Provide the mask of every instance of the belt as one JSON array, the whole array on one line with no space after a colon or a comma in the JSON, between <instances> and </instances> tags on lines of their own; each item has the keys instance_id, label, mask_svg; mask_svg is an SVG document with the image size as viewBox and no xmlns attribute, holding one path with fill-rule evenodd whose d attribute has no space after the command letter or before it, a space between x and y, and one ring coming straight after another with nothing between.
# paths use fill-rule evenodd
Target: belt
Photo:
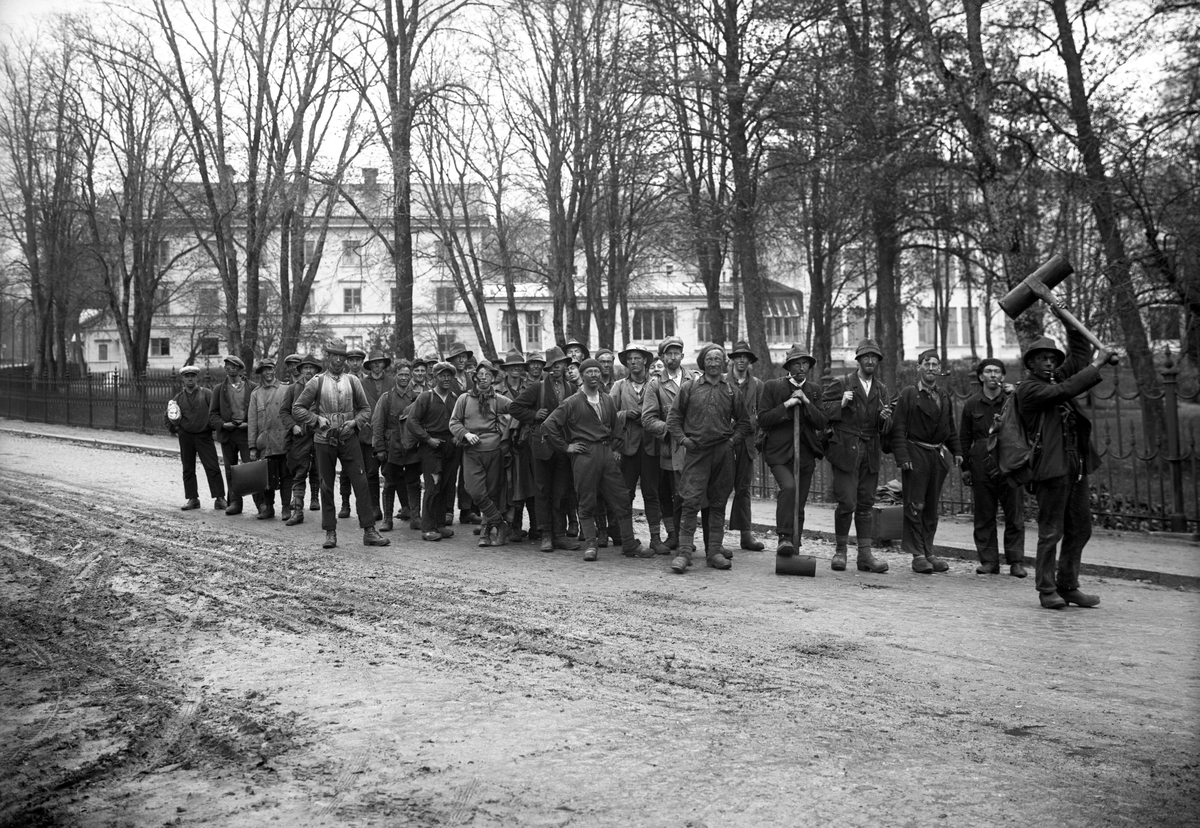
<instances>
[{"instance_id":1,"label":"belt","mask_svg":"<svg viewBox=\"0 0 1200 828\"><path fill-rule=\"evenodd\" d=\"M611 437L599 440L584 440L579 442L582 442L593 444L610 445L611 441Z\"/></svg>"},{"instance_id":2,"label":"belt","mask_svg":"<svg viewBox=\"0 0 1200 828\"><path fill-rule=\"evenodd\" d=\"M942 444L933 444L924 442L910 438L908 438L908 442L923 448L936 451L940 451L942 448Z\"/></svg>"}]
</instances>

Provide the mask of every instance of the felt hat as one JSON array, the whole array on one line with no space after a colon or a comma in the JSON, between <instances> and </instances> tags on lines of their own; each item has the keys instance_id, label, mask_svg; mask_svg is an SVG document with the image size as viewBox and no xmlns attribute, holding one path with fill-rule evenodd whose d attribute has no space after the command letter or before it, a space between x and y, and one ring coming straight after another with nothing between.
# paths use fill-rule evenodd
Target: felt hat
<instances>
[{"instance_id":1,"label":"felt hat","mask_svg":"<svg viewBox=\"0 0 1200 828\"><path fill-rule=\"evenodd\" d=\"M489 359L481 359L476 365L472 373L478 373L480 369L484 369L485 368L491 372L494 378L499 375L500 369L494 365Z\"/></svg>"},{"instance_id":2,"label":"felt hat","mask_svg":"<svg viewBox=\"0 0 1200 828\"><path fill-rule=\"evenodd\" d=\"M816 362L814 357L808 352L806 348L799 344L795 344L786 354L783 364L783 368L787 370L790 364L798 360L808 361L810 370L815 366Z\"/></svg>"},{"instance_id":3,"label":"felt hat","mask_svg":"<svg viewBox=\"0 0 1200 828\"><path fill-rule=\"evenodd\" d=\"M392 365L392 360L381 350L376 349L371 351L364 364L369 364L378 361L383 361L385 369Z\"/></svg>"},{"instance_id":4,"label":"felt hat","mask_svg":"<svg viewBox=\"0 0 1200 828\"><path fill-rule=\"evenodd\" d=\"M316 357L310 354L302 357L299 365L302 369L306 365L312 365L318 372L323 371L323 363Z\"/></svg>"},{"instance_id":5,"label":"felt hat","mask_svg":"<svg viewBox=\"0 0 1200 828\"><path fill-rule=\"evenodd\" d=\"M562 346L564 352L569 348L573 346L580 348L582 351L584 360L590 356L589 350L586 345L576 338L571 338Z\"/></svg>"},{"instance_id":6,"label":"felt hat","mask_svg":"<svg viewBox=\"0 0 1200 828\"><path fill-rule=\"evenodd\" d=\"M546 362L544 354L536 351L531 351L526 356L525 364L536 362L545 366Z\"/></svg>"},{"instance_id":7,"label":"felt hat","mask_svg":"<svg viewBox=\"0 0 1200 828\"><path fill-rule=\"evenodd\" d=\"M1036 354L1042 352L1051 352L1057 355L1059 366L1065 361L1066 356L1064 352L1058 348L1054 340L1051 338L1043 336L1032 342L1028 348L1022 355L1022 362L1027 369L1029 365L1030 358Z\"/></svg>"},{"instance_id":8,"label":"felt hat","mask_svg":"<svg viewBox=\"0 0 1200 828\"><path fill-rule=\"evenodd\" d=\"M294 353L287 356L284 361L285 365L291 366L292 365L298 365L302 359L301 355L297 353Z\"/></svg>"},{"instance_id":9,"label":"felt hat","mask_svg":"<svg viewBox=\"0 0 1200 828\"><path fill-rule=\"evenodd\" d=\"M654 358L654 355L647 349L633 343L629 343L625 347L618 355L621 364L628 367L628 359L631 354L635 353L639 353L644 356L647 368Z\"/></svg>"},{"instance_id":10,"label":"felt hat","mask_svg":"<svg viewBox=\"0 0 1200 828\"><path fill-rule=\"evenodd\" d=\"M179 374L182 376L189 375L197 375L200 373L200 369L194 365L186 365L179 370Z\"/></svg>"},{"instance_id":11,"label":"felt hat","mask_svg":"<svg viewBox=\"0 0 1200 828\"><path fill-rule=\"evenodd\" d=\"M884 356L878 345L872 340L868 338L863 338L858 344L855 354L856 360L865 355L871 354L875 355L878 359L882 360Z\"/></svg>"},{"instance_id":12,"label":"felt hat","mask_svg":"<svg viewBox=\"0 0 1200 828\"><path fill-rule=\"evenodd\" d=\"M448 354L446 356L446 360L448 361L452 360L461 355L465 354L469 358L473 355L473 351L469 350L463 342L455 342L451 344Z\"/></svg>"},{"instance_id":13,"label":"felt hat","mask_svg":"<svg viewBox=\"0 0 1200 828\"><path fill-rule=\"evenodd\" d=\"M1001 370L1002 375L1006 375L1007 371L1006 365L1002 360L995 358L985 358L979 362L975 370L977 377L981 377L983 372L986 368L992 366L997 367Z\"/></svg>"},{"instance_id":14,"label":"felt hat","mask_svg":"<svg viewBox=\"0 0 1200 828\"><path fill-rule=\"evenodd\" d=\"M418 364L422 364L429 368L441 361L439 356L435 353L429 352L425 356L415 359L413 363L414 367Z\"/></svg>"},{"instance_id":15,"label":"felt hat","mask_svg":"<svg viewBox=\"0 0 1200 828\"><path fill-rule=\"evenodd\" d=\"M561 347L553 346L546 350L544 362L547 366L552 366L556 363L562 361L569 361L569 356L568 358Z\"/></svg>"},{"instance_id":16,"label":"felt hat","mask_svg":"<svg viewBox=\"0 0 1200 828\"><path fill-rule=\"evenodd\" d=\"M757 355L753 352L747 342L743 341L737 341L732 350L727 353L728 357L732 359L737 356L744 354L748 356L750 364L756 363L758 359Z\"/></svg>"},{"instance_id":17,"label":"felt hat","mask_svg":"<svg viewBox=\"0 0 1200 828\"><path fill-rule=\"evenodd\" d=\"M344 339L330 339L325 345L323 349L325 355L336 355L347 356L347 346Z\"/></svg>"},{"instance_id":18,"label":"felt hat","mask_svg":"<svg viewBox=\"0 0 1200 828\"><path fill-rule=\"evenodd\" d=\"M269 368L273 369L277 366L275 360L268 357L264 357L257 362L254 370L255 374L261 373L264 369Z\"/></svg>"},{"instance_id":19,"label":"felt hat","mask_svg":"<svg viewBox=\"0 0 1200 828\"><path fill-rule=\"evenodd\" d=\"M225 356L223 362L234 365L234 366L244 370L245 368L245 363L241 358L230 353L229 355Z\"/></svg>"},{"instance_id":20,"label":"felt hat","mask_svg":"<svg viewBox=\"0 0 1200 828\"><path fill-rule=\"evenodd\" d=\"M507 353L501 365L503 368L520 367L525 367L528 360L522 355L520 351L513 349Z\"/></svg>"},{"instance_id":21,"label":"felt hat","mask_svg":"<svg viewBox=\"0 0 1200 828\"><path fill-rule=\"evenodd\" d=\"M661 341L658 348L658 355L662 356L669 347L678 347L682 353L684 346L684 344L682 339L676 336L668 336Z\"/></svg>"}]
</instances>

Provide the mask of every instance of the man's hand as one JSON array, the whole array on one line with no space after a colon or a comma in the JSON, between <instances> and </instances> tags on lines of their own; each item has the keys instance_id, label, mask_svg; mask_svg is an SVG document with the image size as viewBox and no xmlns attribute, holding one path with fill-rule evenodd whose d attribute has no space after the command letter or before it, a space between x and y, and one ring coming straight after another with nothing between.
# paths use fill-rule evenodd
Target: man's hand
<instances>
[{"instance_id":1,"label":"man's hand","mask_svg":"<svg viewBox=\"0 0 1200 828\"><path fill-rule=\"evenodd\" d=\"M540 424L549 416L550 412L548 409L543 408L538 410L535 414L535 422Z\"/></svg>"},{"instance_id":2,"label":"man's hand","mask_svg":"<svg viewBox=\"0 0 1200 828\"><path fill-rule=\"evenodd\" d=\"M880 415L882 419L886 421L891 419L892 415L892 410L891 406L885 406L881 408Z\"/></svg>"},{"instance_id":3,"label":"man's hand","mask_svg":"<svg viewBox=\"0 0 1200 828\"><path fill-rule=\"evenodd\" d=\"M963 457L960 455L955 455L954 458L955 466L961 469L963 462Z\"/></svg>"},{"instance_id":4,"label":"man's hand","mask_svg":"<svg viewBox=\"0 0 1200 828\"><path fill-rule=\"evenodd\" d=\"M680 441L682 446L686 449L691 450L695 450L699 447L697 441L689 437L685 437Z\"/></svg>"},{"instance_id":5,"label":"man's hand","mask_svg":"<svg viewBox=\"0 0 1200 828\"><path fill-rule=\"evenodd\" d=\"M913 464L910 462L906 462L899 465L902 471L913 471Z\"/></svg>"},{"instance_id":6,"label":"man's hand","mask_svg":"<svg viewBox=\"0 0 1200 828\"><path fill-rule=\"evenodd\" d=\"M379 463L383 463L386 462L387 454L386 450L375 451L375 455Z\"/></svg>"},{"instance_id":7,"label":"man's hand","mask_svg":"<svg viewBox=\"0 0 1200 828\"><path fill-rule=\"evenodd\" d=\"M324 416L318 415L318 426L322 429L328 428L329 424L329 420Z\"/></svg>"},{"instance_id":8,"label":"man's hand","mask_svg":"<svg viewBox=\"0 0 1200 828\"><path fill-rule=\"evenodd\" d=\"M294 425L292 428L292 433L297 436L301 435L303 432L303 427L300 425Z\"/></svg>"},{"instance_id":9,"label":"man's hand","mask_svg":"<svg viewBox=\"0 0 1200 828\"><path fill-rule=\"evenodd\" d=\"M442 445L443 441L438 438L429 438L428 445L432 448L437 449Z\"/></svg>"},{"instance_id":10,"label":"man's hand","mask_svg":"<svg viewBox=\"0 0 1200 828\"><path fill-rule=\"evenodd\" d=\"M468 444L473 446L479 443L481 438L477 435L470 432L466 432L464 439Z\"/></svg>"},{"instance_id":11,"label":"man's hand","mask_svg":"<svg viewBox=\"0 0 1200 828\"><path fill-rule=\"evenodd\" d=\"M587 444L581 441L571 442L567 447L567 453L573 455L589 454L589 448Z\"/></svg>"},{"instance_id":12,"label":"man's hand","mask_svg":"<svg viewBox=\"0 0 1200 828\"><path fill-rule=\"evenodd\" d=\"M224 430L235 430L237 427L234 422L225 422L222 426Z\"/></svg>"},{"instance_id":13,"label":"man's hand","mask_svg":"<svg viewBox=\"0 0 1200 828\"><path fill-rule=\"evenodd\" d=\"M1107 349L1101 349L1094 360L1093 365L1098 368L1100 368L1109 363L1114 355L1113 352Z\"/></svg>"},{"instance_id":14,"label":"man's hand","mask_svg":"<svg viewBox=\"0 0 1200 828\"><path fill-rule=\"evenodd\" d=\"M250 449L249 452L250 460L255 461L259 459L259 453L257 449Z\"/></svg>"},{"instance_id":15,"label":"man's hand","mask_svg":"<svg viewBox=\"0 0 1200 828\"><path fill-rule=\"evenodd\" d=\"M844 408L852 403L854 398L854 394L853 390L848 390L843 393L841 404Z\"/></svg>"},{"instance_id":16,"label":"man's hand","mask_svg":"<svg viewBox=\"0 0 1200 828\"><path fill-rule=\"evenodd\" d=\"M804 393L802 389L796 389L790 397L785 401L784 406L790 408L805 403L809 402L808 398Z\"/></svg>"},{"instance_id":17,"label":"man's hand","mask_svg":"<svg viewBox=\"0 0 1200 828\"><path fill-rule=\"evenodd\" d=\"M341 438L348 438L355 432L355 425L352 421L343 424L339 431Z\"/></svg>"},{"instance_id":18,"label":"man's hand","mask_svg":"<svg viewBox=\"0 0 1200 828\"><path fill-rule=\"evenodd\" d=\"M1002 386L1004 392L1008 394L1014 393L1016 389L1015 385L1011 383L1003 383Z\"/></svg>"},{"instance_id":19,"label":"man's hand","mask_svg":"<svg viewBox=\"0 0 1200 828\"><path fill-rule=\"evenodd\" d=\"M962 481L964 486L969 487L973 487L973 480L971 471L969 469L965 469L962 473Z\"/></svg>"}]
</instances>

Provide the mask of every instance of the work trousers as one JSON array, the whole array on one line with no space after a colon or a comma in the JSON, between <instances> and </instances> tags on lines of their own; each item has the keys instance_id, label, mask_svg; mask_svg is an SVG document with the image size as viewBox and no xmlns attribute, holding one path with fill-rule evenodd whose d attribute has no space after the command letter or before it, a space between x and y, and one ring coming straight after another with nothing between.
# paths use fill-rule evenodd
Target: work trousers
<instances>
[{"instance_id":1,"label":"work trousers","mask_svg":"<svg viewBox=\"0 0 1200 828\"><path fill-rule=\"evenodd\" d=\"M286 454L264 456L268 465L268 489L262 493L262 502L273 508L275 503L275 491L279 490L281 507L288 505L293 487L292 476Z\"/></svg>"},{"instance_id":2,"label":"work trousers","mask_svg":"<svg viewBox=\"0 0 1200 828\"><path fill-rule=\"evenodd\" d=\"M601 496L607 505L608 516L617 522L623 546L628 549L636 546L637 542L633 532L631 506L627 497L628 490L621 472L619 463L608 444L596 442L589 444L587 453L570 455L570 460L575 489L577 493L581 540L585 548L595 547L597 542L597 529L595 515L598 500Z\"/></svg>"},{"instance_id":3,"label":"work trousers","mask_svg":"<svg viewBox=\"0 0 1200 828\"><path fill-rule=\"evenodd\" d=\"M837 504L835 508L835 538L847 538L853 519L859 543L873 543L873 512L879 475L878 468L871 472L867 446L862 446L859 455L859 459L855 469L847 471L832 466L832 485Z\"/></svg>"},{"instance_id":4,"label":"work trousers","mask_svg":"<svg viewBox=\"0 0 1200 828\"><path fill-rule=\"evenodd\" d=\"M360 442L360 449L363 460L362 467L367 479L369 501L373 514L380 512L380 476L379 462L372 452L371 446ZM344 503L349 499L352 487L351 481L343 468L339 478L339 488L341 497ZM359 497L355 492L355 498Z\"/></svg>"},{"instance_id":5,"label":"work trousers","mask_svg":"<svg viewBox=\"0 0 1200 828\"><path fill-rule=\"evenodd\" d=\"M672 531L678 532L680 525L680 517L682 509L682 501L680 497L680 488L677 484L679 473L670 468L660 469L659 484L659 495L660 509L664 520L670 517Z\"/></svg>"},{"instance_id":6,"label":"work trousers","mask_svg":"<svg viewBox=\"0 0 1200 828\"><path fill-rule=\"evenodd\" d=\"M363 467L363 456L360 442L352 434L349 439L335 443L314 443L314 456L321 478L321 502L322 528L327 531L336 529L337 525L334 484L336 479L335 465L340 462L343 473L348 477L355 496L357 515L360 527L365 529L374 526L374 514L369 502L367 479Z\"/></svg>"},{"instance_id":7,"label":"work trousers","mask_svg":"<svg viewBox=\"0 0 1200 828\"><path fill-rule=\"evenodd\" d=\"M1036 559L1036 587L1038 592L1045 594L1079 588L1079 575L1082 552L1092 533L1088 477L1079 475L1079 459L1069 454L1068 463L1071 474L1040 481L1035 485L1038 505L1038 541ZM1061 540L1061 551L1057 547Z\"/></svg>"},{"instance_id":8,"label":"work trousers","mask_svg":"<svg viewBox=\"0 0 1200 828\"><path fill-rule=\"evenodd\" d=\"M622 455L620 463L621 471L631 505L635 496L637 485L641 485L644 513L652 535L659 533L662 520L662 507L660 501L659 488L661 473L658 456L640 450L631 455Z\"/></svg>"},{"instance_id":9,"label":"work trousers","mask_svg":"<svg viewBox=\"0 0 1200 828\"><path fill-rule=\"evenodd\" d=\"M942 451L923 447L908 441L908 452L912 470L902 470L903 504L902 550L910 555L927 557L934 555L934 541L939 519L939 503L941 491L948 472Z\"/></svg>"},{"instance_id":10,"label":"work trousers","mask_svg":"<svg viewBox=\"0 0 1200 828\"><path fill-rule=\"evenodd\" d=\"M401 498L401 509L408 508L411 520L419 520L422 508L421 499L421 483L422 467L420 462L402 465L386 462L381 465L381 471L388 487L392 488Z\"/></svg>"},{"instance_id":11,"label":"work trousers","mask_svg":"<svg viewBox=\"0 0 1200 828\"><path fill-rule=\"evenodd\" d=\"M571 487L572 470L566 454L555 451L548 460L542 460L535 457L533 461L533 469L536 492L536 509L538 528L545 532L552 532L556 535L565 533L565 510Z\"/></svg>"},{"instance_id":12,"label":"work trousers","mask_svg":"<svg viewBox=\"0 0 1200 828\"><path fill-rule=\"evenodd\" d=\"M1012 487L1003 479L993 480L986 478L972 480L974 531L974 539L980 564L999 564L998 528L997 513L1002 508L1004 516L1004 539L1005 561L1009 565L1023 561L1025 540L1024 507L1024 487Z\"/></svg>"},{"instance_id":13,"label":"work trousers","mask_svg":"<svg viewBox=\"0 0 1200 828\"><path fill-rule=\"evenodd\" d=\"M232 496L232 479L230 475L231 469L240 462L245 463L251 462L250 458L247 431L238 429L228 432L228 439L220 444L226 472L227 484L231 493L229 500L230 504L243 502L242 496ZM257 508L263 501L262 493L252 495L252 500Z\"/></svg>"},{"instance_id":14,"label":"work trousers","mask_svg":"<svg viewBox=\"0 0 1200 828\"><path fill-rule=\"evenodd\" d=\"M792 463L772 465L770 469L778 485L776 515L776 530L780 540L787 540L797 545L801 543L805 517L805 509L815 469L815 462L811 459L806 463L801 464L797 478ZM795 525L795 507L797 495L799 499L799 526Z\"/></svg>"},{"instance_id":15,"label":"work trousers","mask_svg":"<svg viewBox=\"0 0 1200 828\"><path fill-rule=\"evenodd\" d=\"M751 497L751 489L754 467L754 461L747 443L743 441L734 448L734 484L728 525L731 530L748 531L752 530Z\"/></svg>"},{"instance_id":16,"label":"work trousers","mask_svg":"<svg viewBox=\"0 0 1200 828\"><path fill-rule=\"evenodd\" d=\"M186 499L195 499L199 498L196 470L196 460L198 456L205 472L211 497L215 499L225 495L225 487L222 479L213 437L210 431L192 433L179 430L177 436L179 441L183 481Z\"/></svg>"},{"instance_id":17,"label":"work trousers","mask_svg":"<svg viewBox=\"0 0 1200 828\"><path fill-rule=\"evenodd\" d=\"M307 480L312 486L314 493L319 492L320 488L320 482L319 471L313 461L313 449L314 441L311 433L299 437L292 435L292 443L287 455L292 481L292 489L291 496L293 504L303 508Z\"/></svg>"},{"instance_id":18,"label":"work trousers","mask_svg":"<svg viewBox=\"0 0 1200 828\"><path fill-rule=\"evenodd\" d=\"M679 532L679 549L695 549L695 532L697 525L697 516L706 501L709 512L705 519L708 535L706 553L720 547L723 539L725 507L734 482L734 468L733 445L725 440L712 446L687 450L679 481L682 494L682 507Z\"/></svg>"},{"instance_id":19,"label":"work trousers","mask_svg":"<svg viewBox=\"0 0 1200 828\"><path fill-rule=\"evenodd\" d=\"M505 476L505 453L500 448L484 451L471 447L465 447L462 456L462 476L472 501L480 510L485 527L499 525L504 520L499 506L506 500L503 493L506 481Z\"/></svg>"},{"instance_id":20,"label":"work trousers","mask_svg":"<svg viewBox=\"0 0 1200 828\"><path fill-rule=\"evenodd\" d=\"M432 436L442 440L441 445L436 448L424 444L420 451L421 467L424 490L421 511L421 527L423 531L435 531L446 526L446 514L451 508L458 477L461 453L449 434Z\"/></svg>"}]
</instances>

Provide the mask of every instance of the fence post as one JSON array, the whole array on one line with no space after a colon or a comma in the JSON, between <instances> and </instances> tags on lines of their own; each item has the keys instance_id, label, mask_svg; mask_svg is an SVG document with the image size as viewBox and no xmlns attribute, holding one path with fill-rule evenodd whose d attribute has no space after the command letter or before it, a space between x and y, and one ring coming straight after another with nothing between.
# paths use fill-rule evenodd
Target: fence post
<instances>
[{"instance_id":1,"label":"fence post","mask_svg":"<svg viewBox=\"0 0 1200 828\"><path fill-rule=\"evenodd\" d=\"M1168 461L1171 468L1171 492L1172 502L1168 522L1169 531L1182 533L1187 532L1187 520L1184 510L1183 476L1177 390L1177 381L1178 369L1167 348L1166 363L1162 373L1164 384L1164 401L1167 436Z\"/></svg>"},{"instance_id":2,"label":"fence post","mask_svg":"<svg viewBox=\"0 0 1200 828\"><path fill-rule=\"evenodd\" d=\"M119 389L120 375L118 370L114 369L112 374L113 380L113 430L119 430Z\"/></svg>"},{"instance_id":3,"label":"fence post","mask_svg":"<svg viewBox=\"0 0 1200 828\"><path fill-rule=\"evenodd\" d=\"M93 382L92 373L88 370L87 375L88 414L88 428L94 428L93 401Z\"/></svg>"}]
</instances>

